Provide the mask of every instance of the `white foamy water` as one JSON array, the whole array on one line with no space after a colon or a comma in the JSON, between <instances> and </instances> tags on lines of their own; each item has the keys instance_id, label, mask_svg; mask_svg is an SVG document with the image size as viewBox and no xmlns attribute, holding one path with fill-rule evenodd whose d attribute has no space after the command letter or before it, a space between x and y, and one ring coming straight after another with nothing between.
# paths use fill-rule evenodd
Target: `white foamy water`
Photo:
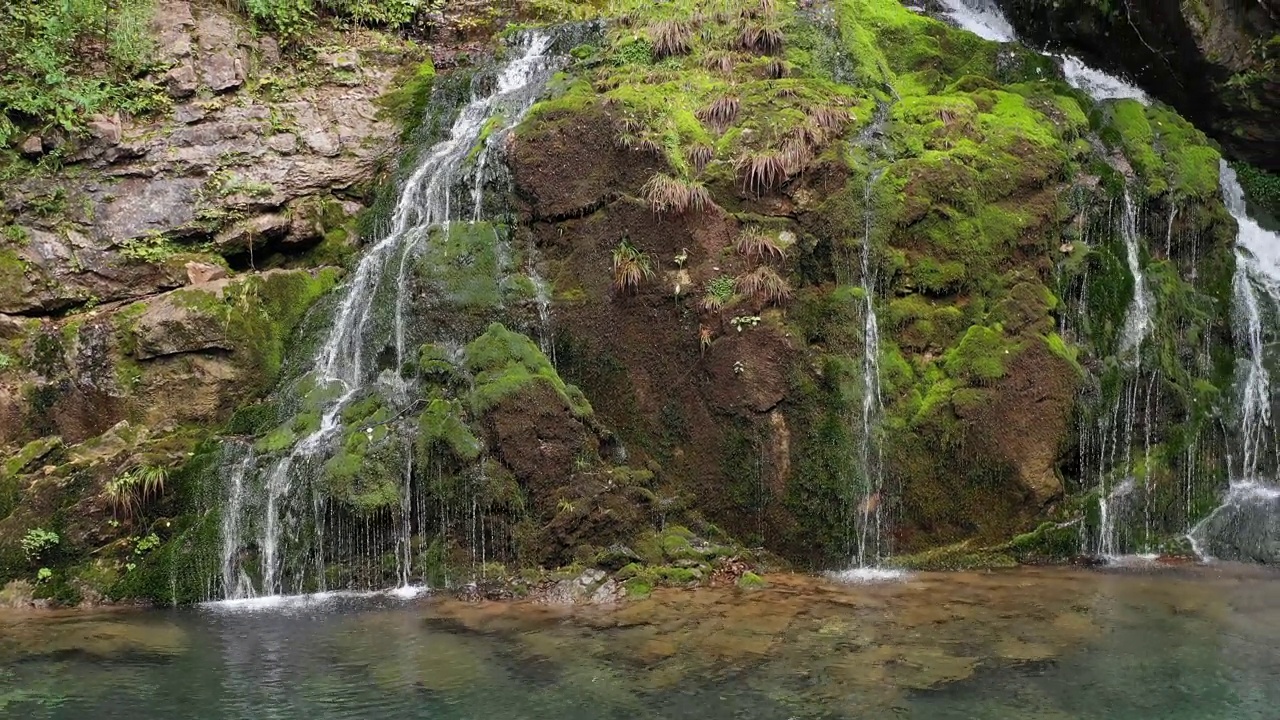
<instances>
[{"instance_id":1,"label":"white foamy water","mask_svg":"<svg viewBox=\"0 0 1280 720\"><path fill-rule=\"evenodd\" d=\"M409 277L417 249L431 238L431 230L475 219L484 180L483 166L472 168L468 159L493 118L504 118L507 127L514 126L533 104L556 68L548 54L552 41L548 35L533 32L513 60L501 70L491 91L478 90L459 112L446 137L422 153L412 174L402 183L388 232L364 252L348 281L338 291L340 299L322 346L312 360L312 376L320 398L319 424L258 474L251 451L224 474L228 489L223 521L221 577L224 597L270 607L292 590L317 588L322 592L304 603L344 596L326 594L324 491L311 482L343 427L343 412L358 395L384 381L373 357L384 329L374 320L378 306L387 302L382 287L395 287L391 333L397 368L404 365L410 353ZM403 474L395 541L399 582L408 586L412 568L411 484L413 467L409 458ZM365 527L345 538L366 557L383 539ZM256 528L260 585L254 588L245 551ZM470 201L463 210L454 195L459 184L470 186ZM392 373L396 391L403 396L403 381ZM261 474L261 491L252 483Z\"/></svg>"},{"instance_id":2,"label":"white foamy water","mask_svg":"<svg viewBox=\"0 0 1280 720\"><path fill-rule=\"evenodd\" d=\"M235 614L273 612L285 612L326 607L336 605L343 602L388 599L407 601L429 593L429 587L418 585L412 585L379 591L334 591L296 595L279 595L211 601L198 604L200 608L218 613Z\"/></svg>"},{"instance_id":3,"label":"white foamy water","mask_svg":"<svg viewBox=\"0 0 1280 720\"><path fill-rule=\"evenodd\" d=\"M960 28L971 32L985 39L998 42L1019 42L1017 33L996 4L990 0L940 0L947 9L945 14ZM1087 93L1096 100L1130 98L1146 104L1149 100L1145 93L1135 85L1119 77L1091 67L1078 57L1064 53L1054 53L1054 57L1060 59L1065 78L1070 85Z\"/></svg>"},{"instance_id":4,"label":"white foamy water","mask_svg":"<svg viewBox=\"0 0 1280 720\"><path fill-rule=\"evenodd\" d=\"M1238 346L1236 387L1239 416L1231 429L1236 436L1229 463L1230 485L1219 506L1187 534L1197 555L1207 561L1223 553L1230 558L1269 560L1272 548L1280 542L1273 512L1280 499L1280 482L1264 473L1276 471L1277 436L1272 420L1273 390L1268 366L1268 348L1275 335L1267 333L1268 319L1280 316L1280 234L1266 229L1248 214L1243 189L1236 174L1225 161L1220 161L1220 180L1224 204L1237 223L1236 270L1233 279L1233 328Z\"/></svg>"},{"instance_id":5,"label":"white foamy water","mask_svg":"<svg viewBox=\"0 0 1280 720\"><path fill-rule=\"evenodd\" d=\"M826 572L826 577L837 582L849 584L866 584L901 581L911 578L911 572L902 569L879 567L860 567L839 571Z\"/></svg>"},{"instance_id":6,"label":"white foamy water","mask_svg":"<svg viewBox=\"0 0 1280 720\"><path fill-rule=\"evenodd\" d=\"M971 32L985 39L998 42L1012 42L1017 40L1016 32L997 6L989 0L940 0L947 9L946 15L955 22L958 27Z\"/></svg>"},{"instance_id":7,"label":"white foamy water","mask_svg":"<svg viewBox=\"0 0 1280 720\"><path fill-rule=\"evenodd\" d=\"M1078 57L1067 54L1056 54L1062 62L1064 76L1070 85L1087 93L1096 100L1121 99L1133 99L1147 105L1150 101L1146 94L1135 85L1119 77L1088 66Z\"/></svg>"}]
</instances>

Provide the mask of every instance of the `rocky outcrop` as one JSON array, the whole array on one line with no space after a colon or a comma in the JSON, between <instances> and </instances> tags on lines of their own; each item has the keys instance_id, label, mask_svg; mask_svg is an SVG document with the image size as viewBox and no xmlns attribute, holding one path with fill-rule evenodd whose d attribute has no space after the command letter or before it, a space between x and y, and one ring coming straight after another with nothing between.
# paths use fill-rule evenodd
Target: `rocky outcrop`
<instances>
[{"instance_id":1,"label":"rocky outcrop","mask_svg":"<svg viewBox=\"0 0 1280 720\"><path fill-rule=\"evenodd\" d=\"M279 369L282 347L312 302L336 283L338 272L279 271L199 283L127 305L118 305L59 320L28 320L6 340L6 366L0 370L0 445L26 442L42 435L59 435L74 444L96 436L124 419L144 424L154 432L172 431L185 424L214 425L222 421L242 402L269 387Z\"/></svg>"},{"instance_id":2,"label":"rocky outcrop","mask_svg":"<svg viewBox=\"0 0 1280 720\"><path fill-rule=\"evenodd\" d=\"M195 255L219 254L245 266L260 263L276 251L296 254L322 241L326 233L347 223L370 194L375 174L397 148L398 125L382 118L375 100L386 91L405 58L388 42L366 51L359 43L373 43L373 36L350 36L343 63L292 60L282 64L274 39L252 34L237 17L219 6L166 0L154 14L160 66L167 67L162 79L174 108L160 119L142 122L117 115L90 118L86 137L59 139L66 170L52 175L36 170L7 184L0 222L8 223L0 247L0 312L29 315L55 313L82 306L140 298L183 285L185 265Z\"/></svg>"},{"instance_id":3,"label":"rocky outcrop","mask_svg":"<svg viewBox=\"0 0 1280 720\"><path fill-rule=\"evenodd\" d=\"M1280 113L1280 49L1276 40L1280 27L1280 4L1270 0L1255 2L1231 2L1224 0L1129 0L1116 4L1079 0L1052 2L1045 0L997 0L1013 24L1029 43L1078 52L1095 66L1132 77L1156 97L1174 106L1223 145L1230 155L1271 170L1280 169L1280 126L1274 120Z\"/></svg>"}]
</instances>

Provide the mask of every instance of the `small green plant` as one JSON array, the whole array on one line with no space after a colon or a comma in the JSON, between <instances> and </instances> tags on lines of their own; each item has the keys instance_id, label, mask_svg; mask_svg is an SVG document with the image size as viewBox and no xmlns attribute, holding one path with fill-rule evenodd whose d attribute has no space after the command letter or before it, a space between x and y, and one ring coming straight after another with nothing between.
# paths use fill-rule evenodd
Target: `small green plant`
<instances>
[{"instance_id":1,"label":"small green plant","mask_svg":"<svg viewBox=\"0 0 1280 720\"><path fill-rule=\"evenodd\" d=\"M616 67L632 64L641 65L649 65L653 63L655 53L652 44L645 40L639 40L619 46L615 49L611 57L611 64Z\"/></svg>"},{"instance_id":2,"label":"small green plant","mask_svg":"<svg viewBox=\"0 0 1280 720\"><path fill-rule=\"evenodd\" d=\"M734 297L736 292L736 281L731 277L722 275L708 281L702 303L702 307L709 311L717 311L728 305Z\"/></svg>"},{"instance_id":3,"label":"small green plant","mask_svg":"<svg viewBox=\"0 0 1280 720\"><path fill-rule=\"evenodd\" d=\"M16 225L6 225L3 231L3 238L10 243L16 245L20 245L24 243L28 240L29 236L27 232L23 227Z\"/></svg>"},{"instance_id":4,"label":"small green plant","mask_svg":"<svg viewBox=\"0 0 1280 720\"><path fill-rule=\"evenodd\" d=\"M642 281L654 277L654 267L650 256L634 247L624 239L612 252L613 280L613 288L620 293L633 292L638 289Z\"/></svg>"},{"instance_id":5,"label":"small green plant","mask_svg":"<svg viewBox=\"0 0 1280 720\"><path fill-rule=\"evenodd\" d=\"M34 562L60 543L60 536L55 532L39 528L35 528L28 531L21 540L21 545L25 554L30 561Z\"/></svg>"},{"instance_id":6,"label":"small green plant","mask_svg":"<svg viewBox=\"0 0 1280 720\"><path fill-rule=\"evenodd\" d=\"M181 251L179 247L171 240L161 233L151 233L141 237L124 239L120 244L120 252L124 257L146 263L153 264L161 263Z\"/></svg>"},{"instance_id":7,"label":"small green plant","mask_svg":"<svg viewBox=\"0 0 1280 720\"><path fill-rule=\"evenodd\" d=\"M0 371L6 370L14 366L14 362L12 357L0 351Z\"/></svg>"},{"instance_id":8,"label":"small green plant","mask_svg":"<svg viewBox=\"0 0 1280 720\"><path fill-rule=\"evenodd\" d=\"M734 326L739 333L745 328L753 328L757 326L762 319L758 316L736 316L730 320L730 324Z\"/></svg>"},{"instance_id":9,"label":"small green plant","mask_svg":"<svg viewBox=\"0 0 1280 720\"><path fill-rule=\"evenodd\" d=\"M143 505L156 499L163 495L168 472L164 468L152 466L139 466L109 481L104 488L104 494L113 512L113 517L117 519L130 520L135 517Z\"/></svg>"},{"instance_id":10,"label":"small green plant","mask_svg":"<svg viewBox=\"0 0 1280 720\"><path fill-rule=\"evenodd\" d=\"M33 197L29 202L32 211L41 217L48 218L61 215L66 211L67 199L65 190L59 187L48 193Z\"/></svg>"},{"instance_id":11,"label":"small green plant","mask_svg":"<svg viewBox=\"0 0 1280 720\"><path fill-rule=\"evenodd\" d=\"M135 538L134 554L140 556L160 546L161 542L160 538L154 532L144 537L139 538Z\"/></svg>"},{"instance_id":12,"label":"small green plant","mask_svg":"<svg viewBox=\"0 0 1280 720\"><path fill-rule=\"evenodd\" d=\"M561 499L558 504L558 512L562 513L573 514L576 512L576 505L567 499Z\"/></svg>"},{"instance_id":13,"label":"small green plant","mask_svg":"<svg viewBox=\"0 0 1280 720\"><path fill-rule=\"evenodd\" d=\"M52 569L45 567L41 567L37 572L36 580L38 584L46 582L52 578L53 574Z\"/></svg>"}]
</instances>

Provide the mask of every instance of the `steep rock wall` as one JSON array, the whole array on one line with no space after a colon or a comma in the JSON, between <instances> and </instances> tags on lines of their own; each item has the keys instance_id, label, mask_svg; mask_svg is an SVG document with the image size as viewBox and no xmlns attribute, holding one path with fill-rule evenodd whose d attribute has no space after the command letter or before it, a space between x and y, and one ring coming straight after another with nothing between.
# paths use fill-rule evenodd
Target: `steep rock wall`
<instances>
[{"instance_id":1,"label":"steep rock wall","mask_svg":"<svg viewBox=\"0 0 1280 720\"><path fill-rule=\"evenodd\" d=\"M1274 121L1280 107L1280 4L1267 0L1259 2L1231 2L1223 0L1128 0L1119 4L1086 0L1075 2L1043 2L1039 0L998 0L1013 24L1030 42L1081 53L1092 65L1135 78L1155 96L1175 107L1227 148L1229 155L1270 170L1280 169L1280 134Z\"/></svg>"}]
</instances>

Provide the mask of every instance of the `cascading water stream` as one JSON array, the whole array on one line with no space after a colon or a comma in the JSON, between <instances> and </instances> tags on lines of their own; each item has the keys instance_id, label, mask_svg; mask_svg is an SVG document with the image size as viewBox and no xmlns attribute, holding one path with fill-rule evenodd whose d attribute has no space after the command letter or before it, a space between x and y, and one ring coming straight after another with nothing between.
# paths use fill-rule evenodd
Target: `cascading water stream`
<instances>
[{"instance_id":1,"label":"cascading water stream","mask_svg":"<svg viewBox=\"0 0 1280 720\"><path fill-rule=\"evenodd\" d=\"M1133 282L1133 293L1120 339L1120 354L1129 367L1137 369L1141 362L1141 347L1150 332L1152 321L1151 312L1153 301L1141 264L1140 253L1141 238L1138 227L1137 208L1127 188L1124 193L1121 226L1121 235L1126 249L1126 260Z\"/></svg>"},{"instance_id":2,"label":"cascading water stream","mask_svg":"<svg viewBox=\"0 0 1280 720\"><path fill-rule=\"evenodd\" d=\"M531 34L517 51L517 57L501 69L490 93L476 93L460 111L446 138L423 152L412 173L402 184L387 234L366 250L344 287L325 340L315 355L309 377L321 396L317 424L266 470L262 503L246 502L254 469L252 453L234 464L228 479L230 500L223 514L222 572L223 596L232 599L300 592L305 587L326 590L323 493L310 480L316 465L327 457L343 423L342 413L358 395L375 387L383 388L400 406L408 403L408 386L398 371L408 360L412 322L410 282L415 253L437 233L447 234L456 214L453 199L455 186L470 182L472 203L463 222L479 220L485 174L481 160L506 133L485 134L497 121L513 127L534 102L554 69L547 55L552 39L545 34ZM403 587L411 581L412 495L412 452L407 453L395 522L397 578ZM255 589L239 559L245 544L244 531L249 524L259 528L260 587ZM313 558L310 571L285 568L285 544L301 545ZM394 310L389 338L373 317L389 285L394 293ZM395 371L378 370L375 355L384 344L394 349ZM366 554L372 544L368 536L343 539ZM304 528L304 505L309 505L311 525ZM299 574L314 571L315 577L307 584ZM312 535L300 542L298 535Z\"/></svg>"},{"instance_id":3,"label":"cascading water stream","mask_svg":"<svg viewBox=\"0 0 1280 720\"><path fill-rule=\"evenodd\" d=\"M1229 464L1229 486L1221 504L1187 535L1201 558L1225 557L1275 562L1280 558L1280 482L1276 478L1279 444L1272 420L1273 391L1268 364L1276 360L1267 353L1276 338L1272 329L1280 315L1280 233L1267 230L1248 214L1243 190L1234 171L1223 161L1219 169L1224 203L1238 225L1236 244L1236 269L1233 278L1233 325L1239 350L1236 362L1237 421Z\"/></svg>"},{"instance_id":4,"label":"cascading water stream","mask_svg":"<svg viewBox=\"0 0 1280 720\"><path fill-rule=\"evenodd\" d=\"M883 458L882 446L878 437L883 413L883 403L880 384L879 327L875 308L876 280L871 254L873 222L872 191L880 172L872 172L868 177L864 192L864 233L860 262L864 301L863 361L861 430L858 443L860 467L862 471L865 490L857 510L859 514L856 563L857 568L875 567L882 560L884 536L882 524Z\"/></svg>"}]
</instances>

